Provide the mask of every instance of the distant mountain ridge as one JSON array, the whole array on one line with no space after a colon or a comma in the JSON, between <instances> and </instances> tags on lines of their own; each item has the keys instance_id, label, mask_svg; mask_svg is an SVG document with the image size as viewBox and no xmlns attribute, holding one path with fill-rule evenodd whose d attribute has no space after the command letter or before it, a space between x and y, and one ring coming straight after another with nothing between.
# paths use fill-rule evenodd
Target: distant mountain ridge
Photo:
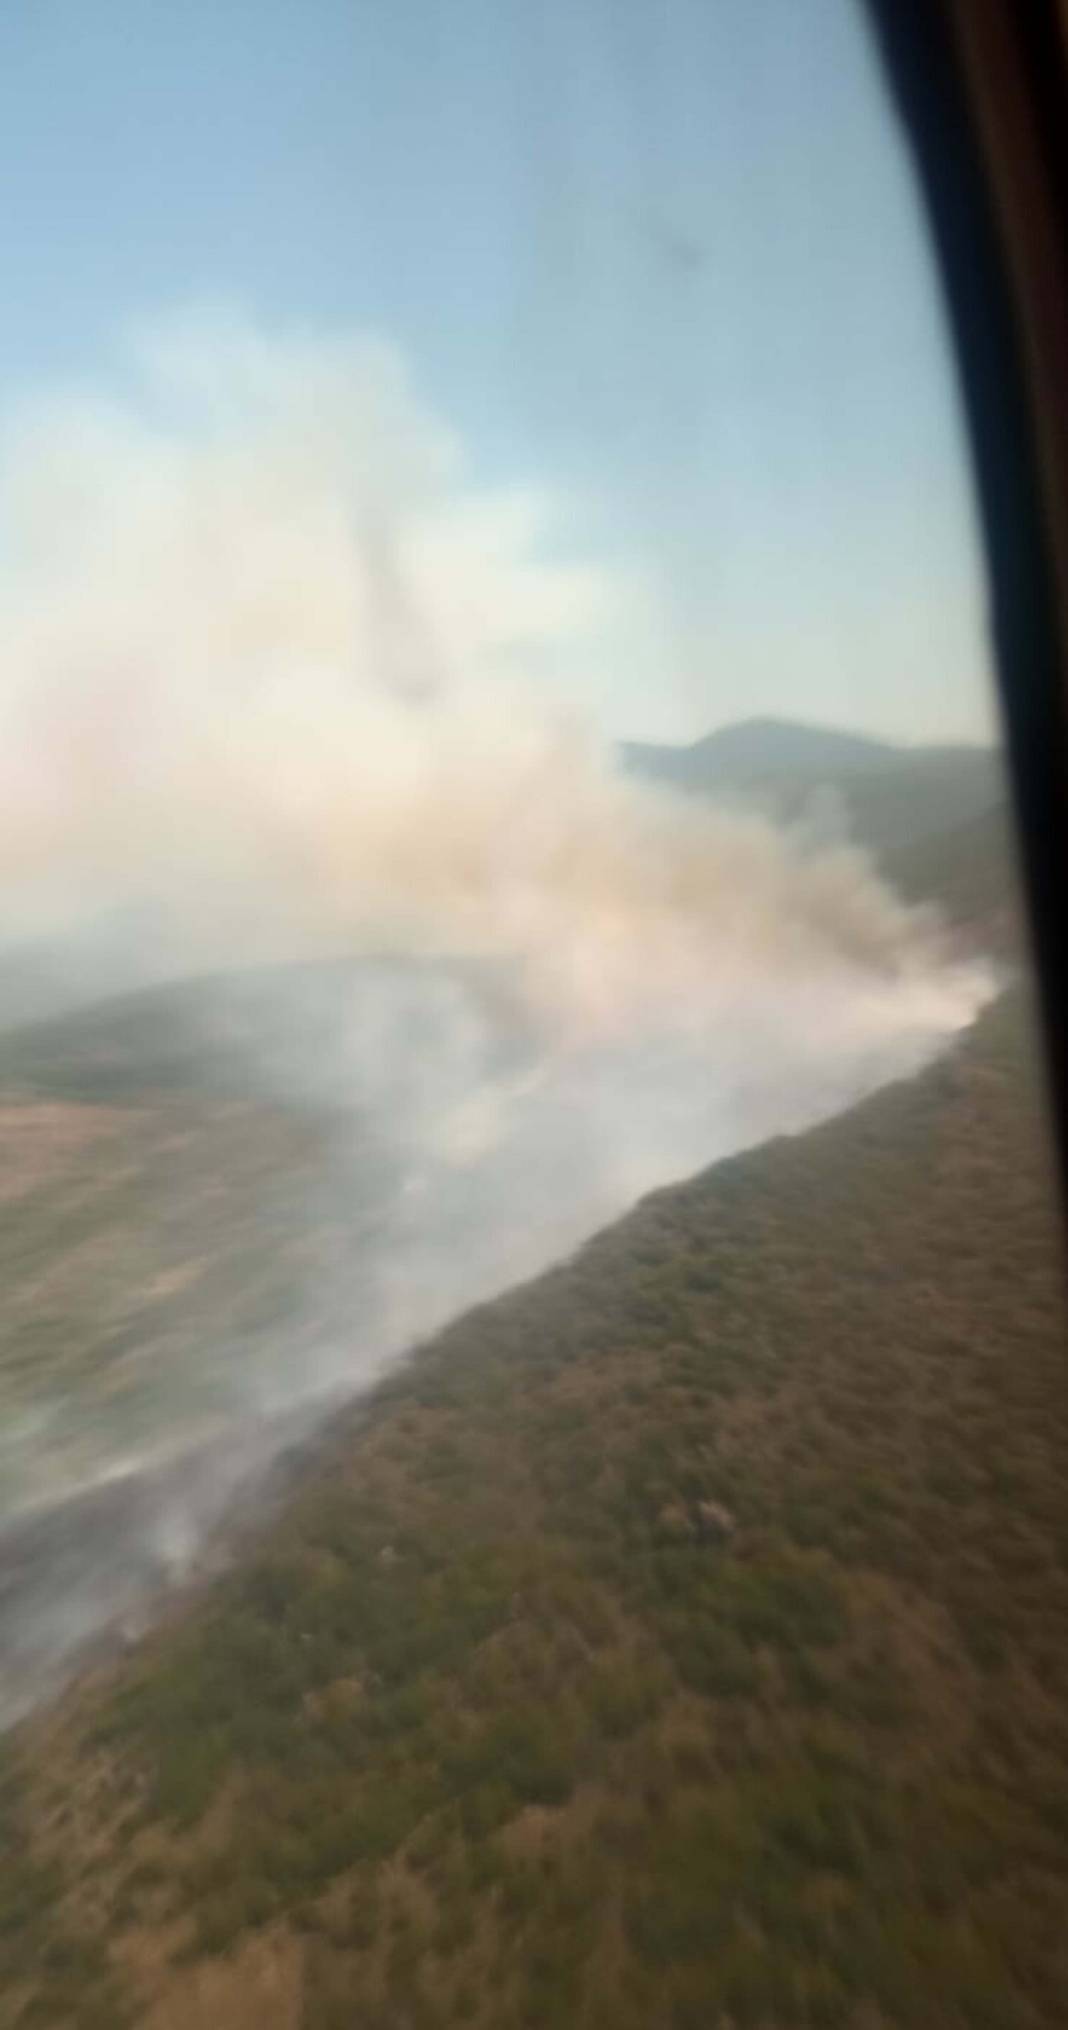
<instances>
[{"instance_id":1,"label":"distant mountain ridge","mask_svg":"<svg viewBox=\"0 0 1068 2030\"><path fill-rule=\"evenodd\" d=\"M1009 832L1005 819L1007 792L1000 755L993 749L963 746L908 747L848 732L771 718L755 718L721 728L689 745L623 742L618 750L625 772L692 795L755 805L777 819L794 820L830 803L856 841L874 854L893 881L898 877L887 856L904 853L913 899L941 899L938 857L916 852L924 840L940 838L954 862L968 856L966 839L950 844L955 827L980 827L992 813L1001 812L979 853L983 868L1008 891L1012 883L1011 856L998 848ZM161 984L166 971L158 927L147 904L139 910L106 914L63 943L31 939L0 952L0 1033L87 1007L107 997Z\"/></svg>"},{"instance_id":2,"label":"distant mountain ridge","mask_svg":"<svg viewBox=\"0 0 1068 2030\"><path fill-rule=\"evenodd\" d=\"M770 717L756 717L723 726L689 744L625 742L623 751L629 766L707 781L758 776L801 768L864 771L880 769L912 750L873 736ZM970 750L936 748L920 751L953 752Z\"/></svg>"},{"instance_id":3,"label":"distant mountain ridge","mask_svg":"<svg viewBox=\"0 0 1068 2030\"><path fill-rule=\"evenodd\" d=\"M937 903L951 926L977 944L1001 951L1020 942L1020 912L1008 788L1002 755L994 748L960 745L907 747L854 734L773 719L754 719L725 727L687 746L628 743L620 749L625 768L634 775L703 800L761 810L778 822L817 821L836 827L871 854L885 876L909 901Z\"/></svg>"},{"instance_id":4,"label":"distant mountain ridge","mask_svg":"<svg viewBox=\"0 0 1068 2030\"><path fill-rule=\"evenodd\" d=\"M750 780L799 770L831 773L874 773L920 757L940 761L962 757L991 757L993 750L980 744L962 743L907 745L857 733L771 717L756 717L723 726L689 744L627 742L621 747L627 766L642 772L659 773L679 779L704 782Z\"/></svg>"}]
</instances>

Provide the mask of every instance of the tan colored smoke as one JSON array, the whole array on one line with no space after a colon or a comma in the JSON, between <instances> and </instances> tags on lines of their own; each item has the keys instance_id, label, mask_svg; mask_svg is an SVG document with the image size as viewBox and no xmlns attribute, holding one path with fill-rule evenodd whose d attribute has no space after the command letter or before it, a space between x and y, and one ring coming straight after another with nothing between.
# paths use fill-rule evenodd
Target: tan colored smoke
<instances>
[{"instance_id":1,"label":"tan colored smoke","mask_svg":"<svg viewBox=\"0 0 1068 2030\"><path fill-rule=\"evenodd\" d=\"M788 838L762 820L689 808L622 779L602 745L559 700L584 694L582 657L626 633L628 595L606 573L547 559L548 504L531 494L469 490L456 444L418 406L393 355L381 347L298 338L274 343L238 321L198 320L157 333L139 349L140 383L124 402L52 400L9 430L5 471L8 535L0 656L2 692L0 899L11 927L69 925L122 903L148 904L165 927L173 965L191 966L362 949L505 952L521 964L531 1001L568 1038L698 1024L755 984L826 975L892 1002L943 995L946 1026L960 1020L975 989L938 973L926 927L899 905L857 854Z\"/></svg>"}]
</instances>

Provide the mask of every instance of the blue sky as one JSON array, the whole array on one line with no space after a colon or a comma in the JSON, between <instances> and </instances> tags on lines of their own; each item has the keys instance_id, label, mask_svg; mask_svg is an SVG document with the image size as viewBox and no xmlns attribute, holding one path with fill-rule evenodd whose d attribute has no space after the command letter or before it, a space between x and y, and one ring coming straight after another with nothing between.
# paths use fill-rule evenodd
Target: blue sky
<instances>
[{"instance_id":1,"label":"blue sky","mask_svg":"<svg viewBox=\"0 0 1068 2030\"><path fill-rule=\"evenodd\" d=\"M6 295L0 342L0 407L55 381L105 384L130 321L190 303L226 299L271 324L374 331L399 346L425 399L462 434L472 477L548 485L561 502L560 540L625 572L655 574L665 614L661 655L622 665L602 714L618 734L684 739L751 712L790 714L918 739L983 737L989 722L983 583L954 380L909 168L856 0L293 0L40 0L0 11L0 255Z\"/></svg>"}]
</instances>

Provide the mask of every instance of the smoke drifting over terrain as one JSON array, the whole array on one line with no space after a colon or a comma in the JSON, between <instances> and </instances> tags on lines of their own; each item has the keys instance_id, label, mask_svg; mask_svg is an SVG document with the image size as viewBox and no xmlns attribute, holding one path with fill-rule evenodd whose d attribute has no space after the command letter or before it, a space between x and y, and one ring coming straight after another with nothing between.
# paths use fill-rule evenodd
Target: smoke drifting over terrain
<instances>
[{"instance_id":1,"label":"smoke drifting over terrain","mask_svg":"<svg viewBox=\"0 0 1068 2030\"><path fill-rule=\"evenodd\" d=\"M314 1319L287 1341L200 1337L200 1369L153 1373L149 1410L96 1422L87 1476L204 1439L202 1370L213 1376L213 1432L250 1407L273 1417L331 1387L352 1388L458 1308L534 1271L648 1189L770 1133L797 1128L921 1059L972 1015L989 988L983 970L949 965L934 927L895 899L856 850L778 831L762 817L702 808L622 776L604 739L562 706L569 671L625 637L636 596L590 565L561 562L550 504L531 493L470 490L457 444L422 410L386 348L303 339L274 342L236 322L198 321L159 333L141 348L142 382L127 399L49 402L7 434L7 530L0 639L0 904L9 945L98 943L114 960L114 982L265 967L236 1011L224 981L188 1017L202 1082L237 1059L257 1093L341 1123L309 1220L344 1226L346 1244L314 1278ZM71 1624L54 1559L21 1552L35 1612L20 1652L21 1684L63 1655ZM28 1409L42 1467L58 1420L68 1434L79 1409L44 1372ZM108 1585L107 1527L96 1518L97 1582L76 1581L101 1625L130 1595ZM189 1479L178 1566L188 1565L206 1502L203 1471ZM168 1470L165 1540L151 1582L174 1569L175 1474ZM340 961L323 1016L322 962Z\"/></svg>"},{"instance_id":2,"label":"smoke drifting over terrain","mask_svg":"<svg viewBox=\"0 0 1068 2030\"><path fill-rule=\"evenodd\" d=\"M242 328L192 325L142 347L143 388L127 405L71 400L41 408L10 436L6 475L8 534L0 660L3 689L3 900L11 922L81 926L93 911L140 907L176 968L358 949L503 953L520 965L530 1002L569 1039L690 1023L762 976L881 978L906 1023L929 958L913 923L848 852L806 852L762 824L681 811L618 779L594 736L555 706L569 655L581 696L581 659L623 602L620 588L588 568L546 561L548 505L529 495L467 492L457 447L417 407L397 364L385 350L302 341L275 345Z\"/></svg>"}]
</instances>

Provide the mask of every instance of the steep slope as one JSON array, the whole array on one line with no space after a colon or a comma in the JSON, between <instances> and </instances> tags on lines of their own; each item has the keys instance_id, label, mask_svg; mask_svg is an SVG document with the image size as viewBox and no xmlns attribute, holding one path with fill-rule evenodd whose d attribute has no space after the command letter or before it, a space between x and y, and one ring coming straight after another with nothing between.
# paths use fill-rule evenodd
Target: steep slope
<instances>
[{"instance_id":1,"label":"steep slope","mask_svg":"<svg viewBox=\"0 0 1068 2030\"><path fill-rule=\"evenodd\" d=\"M284 1515L175 1624L11 1740L4 1789L2 2024L301 2026L737 2026L1039 2030L1063 2022L1068 1841L1068 1432L1061 1274L1024 1013L1002 1003L952 1058L803 1137L780 1140L648 1200L569 1263L454 1325L298 1465Z\"/></svg>"},{"instance_id":2,"label":"steep slope","mask_svg":"<svg viewBox=\"0 0 1068 2030\"><path fill-rule=\"evenodd\" d=\"M1017 849L1009 809L1001 805L981 815L904 845L883 857L883 871L899 894L908 902L933 902L963 939L992 953L1016 954L1026 941L1017 859Z\"/></svg>"}]
</instances>

